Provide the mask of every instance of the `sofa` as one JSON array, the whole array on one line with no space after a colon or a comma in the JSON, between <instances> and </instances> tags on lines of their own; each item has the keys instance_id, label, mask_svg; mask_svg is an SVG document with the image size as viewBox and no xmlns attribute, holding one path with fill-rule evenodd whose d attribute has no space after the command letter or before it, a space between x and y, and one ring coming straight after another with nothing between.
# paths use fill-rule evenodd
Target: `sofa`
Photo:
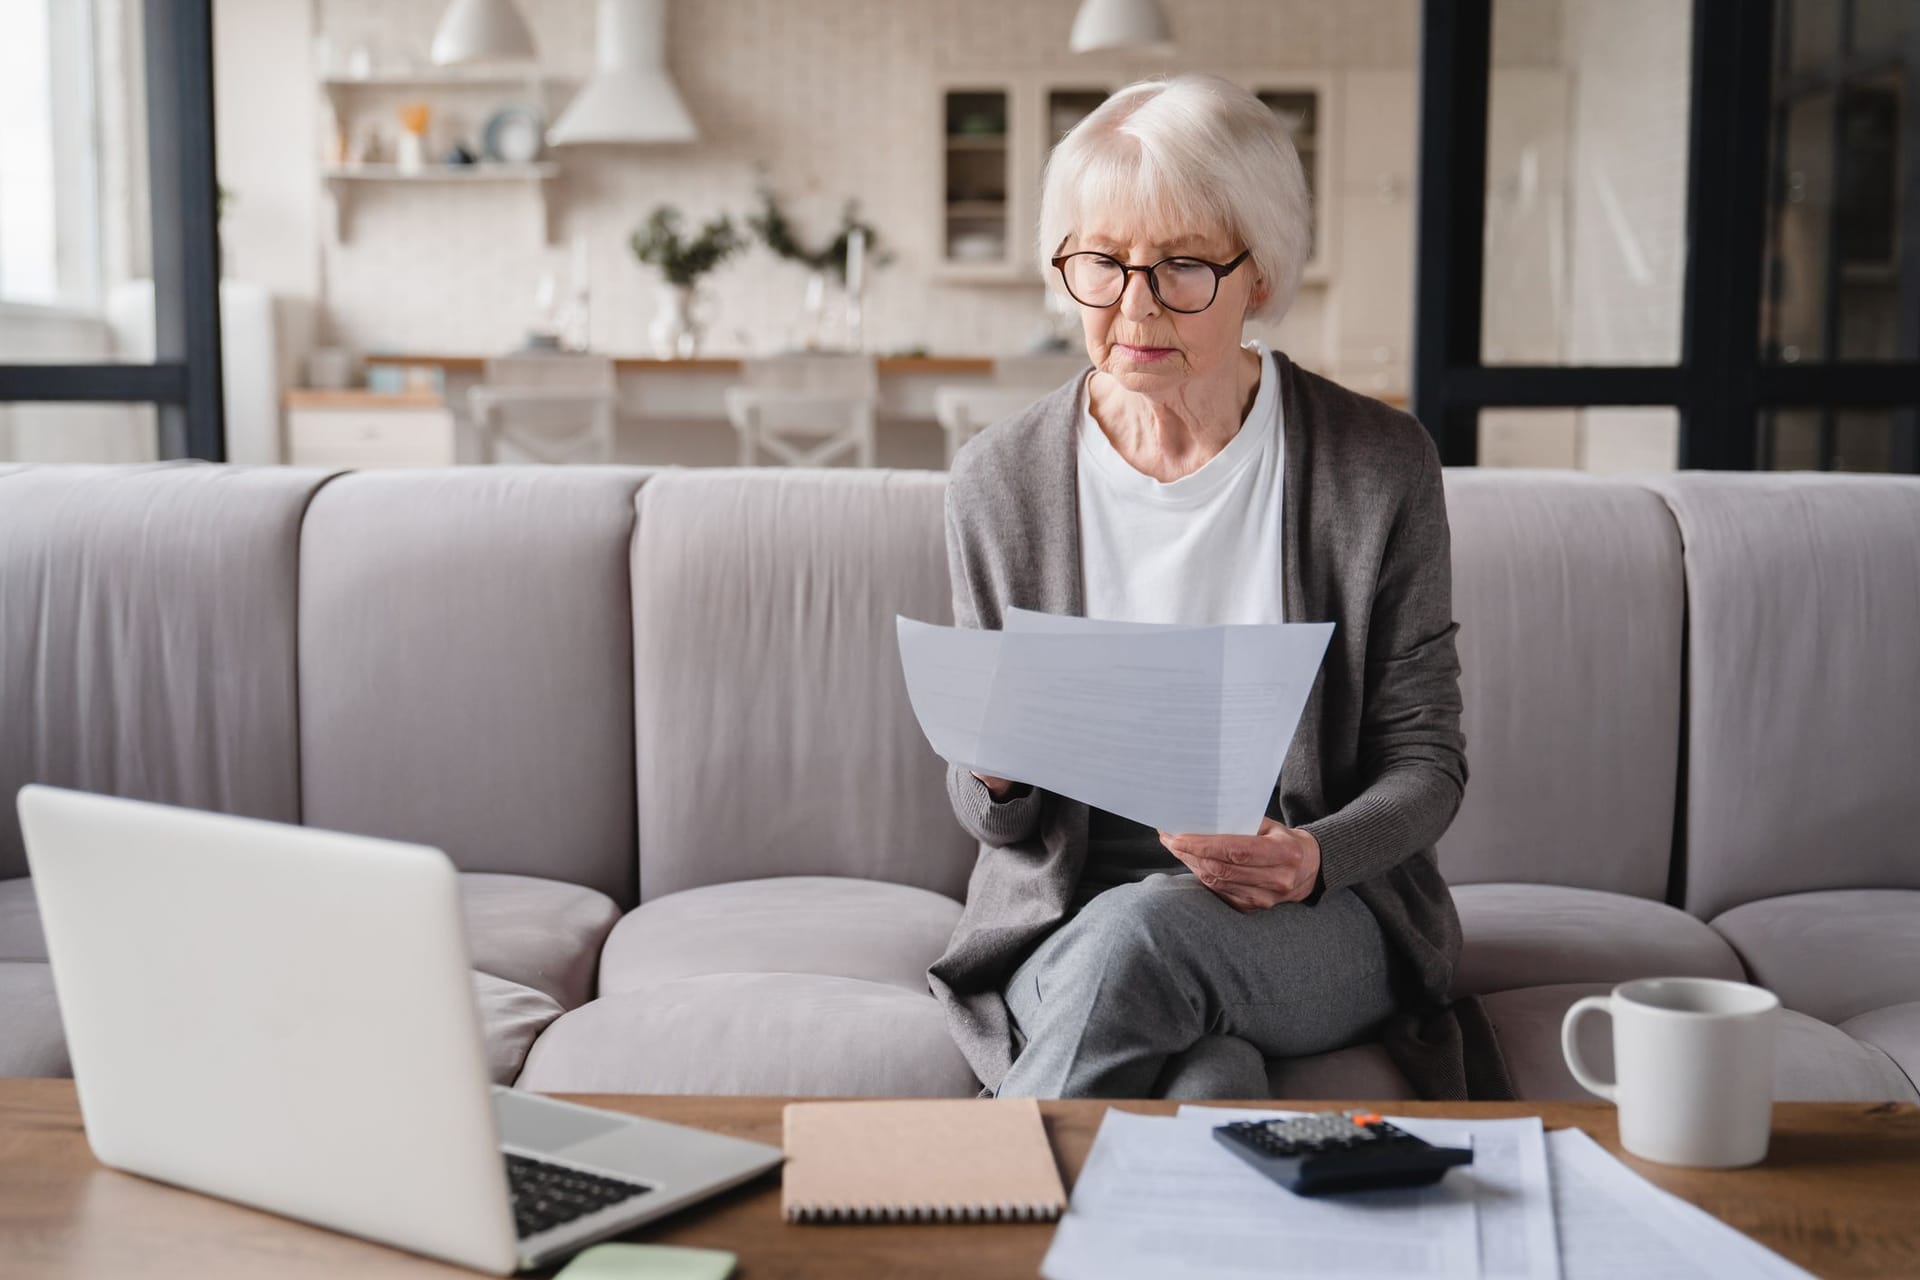
<instances>
[{"instance_id":1,"label":"sofa","mask_svg":"<svg viewBox=\"0 0 1920 1280\"><path fill-rule=\"evenodd\" d=\"M542 1091L965 1096L978 1090L924 981L956 922L977 848L949 811L942 768L912 719L894 645L893 615L950 621L940 473L825 469L468 468L353 472L174 464L0 470L0 796L36 781L433 844L460 868L475 990L495 1079ZM1753 979L1783 997L1775 1080L1782 1099L1917 1100L1920 1044L1920 481L1899 478L1686 473L1633 478L1461 469L1446 474L1471 782L1440 853L1467 935L1457 988L1483 997L1523 1098L1584 1097L1560 1061L1559 1022L1571 1001L1632 977L1676 973ZM15 812L0 808L0 1075L60 1075L69 1069ZM1273 1097L1404 1097L1408 1088L1377 1044L1269 1064ZM1589 1054L1606 1067L1605 1020L1589 1020Z\"/></svg>"}]
</instances>

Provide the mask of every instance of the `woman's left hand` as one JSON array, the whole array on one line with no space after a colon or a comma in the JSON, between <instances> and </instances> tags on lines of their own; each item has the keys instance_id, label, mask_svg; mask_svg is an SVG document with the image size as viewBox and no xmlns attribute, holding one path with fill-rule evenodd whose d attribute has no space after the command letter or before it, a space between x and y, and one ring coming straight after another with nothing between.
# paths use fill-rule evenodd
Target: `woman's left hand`
<instances>
[{"instance_id":1,"label":"woman's left hand","mask_svg":"<svg viewBox=\"0 0 1920 1280\"><path fill-rule=\"evenodd\" d=\"M1163 845L1194 872L1201 882L1230 905L1244 912L1264 910L1279 904L1302 901L1312 892L1320 871L1320 848L1314 835L1264 817L1256 835L1158 833Z\"/></svg>"}]
</instances>

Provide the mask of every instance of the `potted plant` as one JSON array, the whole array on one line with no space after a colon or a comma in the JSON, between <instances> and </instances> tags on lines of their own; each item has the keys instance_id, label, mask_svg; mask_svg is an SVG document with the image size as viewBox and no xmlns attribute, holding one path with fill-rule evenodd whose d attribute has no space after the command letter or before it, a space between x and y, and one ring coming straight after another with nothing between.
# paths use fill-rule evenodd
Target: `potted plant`
<instances>
[{"instance_id":1,"label":"potted plant","mask_svg":"<svg viewBox=\"0 0 1920 1280\"><path fill-rule=\"evenodd\" d=\"M746 246L731 218L724 214L707 221L694 236L682 235L679 210L665 205L656 207L630 237L631 250L638 260L659 269L668 288L661 296L661 306L648 332L655 355L663 359L677 356L688 359L696 354L707 318L697 314L698 288L701 278Z\"/></svg>"},{"instance_id":2,"label":"potted plant","mask_svg":"<svg viewBox=\"0 0 1920 1280\"><path fill-rule=\"evenodd\" d=\"M850 198L843 207L839 226L833 236L819 248L809 248L798 235L772 189L763 183L759 189L760 210L746 219L749 227L777 257L800 264L809 270L802 345L809 350L822 346L828 276L835 278L845 293L851 345L858 345L859 296L863 290L865 269L884 266L892 261L892 254L880 249L878 230L857 216L857 203Z\"/></svg>"}]
</instances>

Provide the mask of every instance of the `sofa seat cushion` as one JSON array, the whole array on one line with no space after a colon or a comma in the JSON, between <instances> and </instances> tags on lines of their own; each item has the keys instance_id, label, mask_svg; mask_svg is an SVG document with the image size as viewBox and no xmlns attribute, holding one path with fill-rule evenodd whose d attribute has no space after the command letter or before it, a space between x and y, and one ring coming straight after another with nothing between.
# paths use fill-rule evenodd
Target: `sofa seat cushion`
<instances>
[{"instance_id":1,"label":"sofa seat cushion","mask_svg":"<svg viewBox=\"0 0 1920 1280\"><path fill-rule=\"evenodd\" d=\"M1920 1002L1909 1002L1886 1007L1853 1017L1840 1024L1841 1030L1886 1052L1906 1073L1910 1081L1920 1088Z\"/></svg>"},{"instance_id":2,"label":"sofa seat cushion","mask_svg":"<svg viewBox=\"0 0 1920 1280\"><path fill-rule=\"evenodd\" d=\"M0 879L0 962L15 961L47 961L48 955L31 878Z\"/></svg>"},{"instance_id":3,"label":"sofa seat cushion","mask_svg":"<svg viewBox=\"0 0 1920 1280\"><path fill-rule=\"evenodd\" d=\"M1920 1101L1912 1082L1882 1050L1802 1012L1781 1010L1775 1041L1775 1098L1780 1101ZM1593 1098L1573 1078L1561 1053L1560 1028L1567 1009L1581 997L1608 994L1613 984L1580 983L1532 987L1495 993L1483 998L1519 1098L1530 1101L1589 1100ZM1580 1027L1580 1048L1594 1071L1604 1079L1612 1075L1612 1033L1607 1017L1588 1017Z\"/></svg>"},{"instance_id":4,"label":"sofa seat cushion","mask_svg":"<svg viewBox=\"0 0 1920 1280\"><path fill-rule=\"evenodd\" d=\"M1477 995L1518 988L1575 982L1614 983L1649 976L1703 976L1743 980L1746 976L1733 949L1705 923L1667 904L1600 890L1524 883L1488 883L1457 886L1452 889L1465 941L1453 988L1458 995Z\"/></svg>"},{"instance_id":5,"label":"sofa seat cushion","mask_svg":"<svg viewBox=\"0 0 1920 1280\"><path fill-rule=\"evenodd\" d=\"M931 995L888 982L824 974L731 972L675 979L602 997L557 1019L535 1043L517 1085L542 1092L565 1092L831 1096L974 1096L979 1086L948 1033L942 1011Z\"/></svg>"},{"instance_id":6,"label":"sofa seat cushion","mask_svg":"<svg viewBox=\"0 0 1920 1280\"><path fill-rule=\"evenodd\" d=\"M617 904L602 892L567 882L511 874L463 873L460 877L461 900L472 965L478 971L543 994L565 1009L579 1006L591 997L601 947L621 915Z\"/></svg>"},{"instance_id":7,"label":"sofa seat cushion","mask_svg":"<svg viewBox=\"0 0 1920 1280\"><path fill-rule=\"evenodd\" d=\"M477 1010L480 1017L489 1076L495 1084L510 1085L517 1080L531 1045L545 1028L565 1011L546 993L476 970L472 974Z\"/></svg>"},{"instance_id":8,"label":"sofa seat cushion","mask_svg":"<svg viewBox=\"0 0 1920 1280\"><path fill-rule=\"evenodd\" d=\"M1786 1006L1835 1024L1882 1007L1920 1000L1920 889L1850 889L1807 892L1763 899L1738 906L1713 919L1712 925L1732 943L1756 983L1775 991Z\"/></svg>"},{"instance_id":9,"label":"sofa seat cushion","mask_svg":"<svg viewBox=\"0 0 1920 1280\"><path fill-rule=\"evenodd\" d=\"M0 1077L51 1077L72 1075L49 964L43 962L0 960Z\"/></svg>"},{"instance_id":10,"label":"sofa seat cushion","mask_svg":"<svg viewBox=\"0 0 1920 1280\"><path fill-rule=\"evenodd\" d=\"M943 951L959 918L962 904L929 890L874 880L825 876L805 876L741 881L683 890L647 902L618 922L602 953L600 983L602 994L628 992L678 979L723 974L778 973L827 975L884 984L927 996L926 970Z\"/></svg>"}]
</instances>

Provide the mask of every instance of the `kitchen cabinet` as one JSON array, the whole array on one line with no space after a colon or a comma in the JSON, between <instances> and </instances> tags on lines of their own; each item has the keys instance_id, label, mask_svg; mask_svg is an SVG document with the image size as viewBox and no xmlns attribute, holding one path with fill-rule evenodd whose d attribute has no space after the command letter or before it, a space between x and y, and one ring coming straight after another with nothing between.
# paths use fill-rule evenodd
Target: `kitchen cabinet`
<instances>
[{"instance_id":1,"label":"kitchen cabinet","mask_svg":"<svg viewBox=\"0 0 1920 1280\"><path fill-rule=\"evenodd\" d=\"M455 426L452 413L438 393L385 394L372 392L295 390L287 395L288 458L291 465L354 468L453 466L455 459Z\"/></svg>"},{"instance_id":2,"label":"kitchen cabinet","mask_svg":"<svg viewBox=\"0 0 1920 1280\"><path fill-rule=\"evenodd\" d=\"M1100 77L1026 73L953 78L939 84L936 117L942 130L939 203L941 259L936 277L949 282L1038 283L1041 279L1031 238L1037 229L1042 181L1054 145L1117 88ZM1316 208L1315 249L1304 276L1313 283L1326 280L1338 229L1326 220L1321 203L1332 182L1332 160L1327 131L1334 111L1331 77L1301 73L1222 72L1252 90L1292 129Z\"/></svg>"}]
</instances>

